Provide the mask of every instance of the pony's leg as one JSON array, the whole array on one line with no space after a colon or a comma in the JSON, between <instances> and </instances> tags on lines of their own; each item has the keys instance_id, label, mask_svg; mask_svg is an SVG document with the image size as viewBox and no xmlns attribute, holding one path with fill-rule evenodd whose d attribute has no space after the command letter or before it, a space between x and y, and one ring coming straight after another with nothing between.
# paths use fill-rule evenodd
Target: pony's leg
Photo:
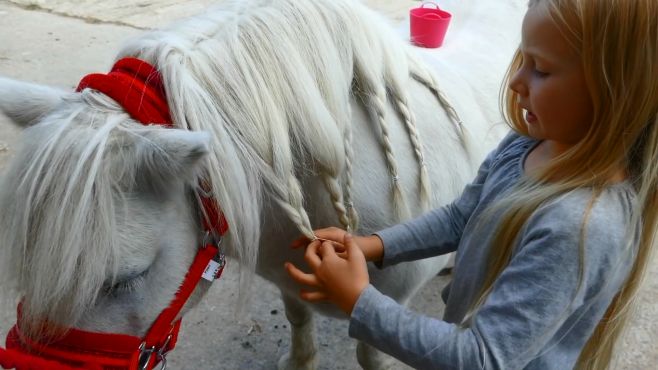
<instances>
[{"instance_id":1,"label":"pony's leg","mask_svg":"<svg viewBox=\"0 0 658 370\"><path fill-rule=\"evenodd\" d=\"M357 359L361 367L365 370L383 370L394 369L396 365L395 360L391 357L369 345L363 342L358 342L356 350Z\"/></svg>"},{"instance_id":2,"label":"pony's leg","mask_svg":"<svg viewBox=\"0 0 658 370\"><path fill-rule=\"evenodd\" d=\"M282 299L284 303L286 315L291 327L291 343L290 352L281 357L278 363L278 370L314 370L318 367L316 358L317 348L315 339L313 319L311 310L294 298L282 293Z\"/></svg>"}]
</instances>

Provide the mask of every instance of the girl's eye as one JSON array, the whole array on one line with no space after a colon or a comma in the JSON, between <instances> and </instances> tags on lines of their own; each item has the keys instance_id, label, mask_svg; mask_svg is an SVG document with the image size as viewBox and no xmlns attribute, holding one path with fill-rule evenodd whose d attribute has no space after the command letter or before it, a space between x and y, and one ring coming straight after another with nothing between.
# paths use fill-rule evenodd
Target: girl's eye
<instances>
[{"instance_id":1,"label":"girl's eye","mask_svg":"<svg viewBox=\"0 0 658 370\"><path fill-rule=\"evenodd\" d=\"M535 69L534 67L533 72L537 77L544 78L548 76L550 74L546 72L544 72L536 68Z\"/></svg>"}]
</instances>

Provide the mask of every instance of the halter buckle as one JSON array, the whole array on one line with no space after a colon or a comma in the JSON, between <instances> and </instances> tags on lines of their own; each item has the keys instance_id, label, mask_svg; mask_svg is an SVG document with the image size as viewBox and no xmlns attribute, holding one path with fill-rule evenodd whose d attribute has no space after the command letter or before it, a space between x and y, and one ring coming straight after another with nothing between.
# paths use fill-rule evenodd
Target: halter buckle
<instances>
[{"instance_id":1,"label":"halter buckle","mask_svg":"<svg viewBox=\"0 0 658 370\"><path fill-rule=\"evenodd\" d=\"M222 243L223 239L222 235L214 231L206 231L203 236L202 239L202 248L206 248L206 245L211 244L215 246L219 249L219 248Z\"/></svg>"},{"instance_id":2,"label":"halter buckle","mask_svg":"<svg viewBox=\"0 0 658 370\"><path fill-rule=\"evenodd\" d=\"M151 357L156 350L155 346L149 347L151 348L146 348L146 343L142 342L139 347L139 351L138 368L140 370L146 370L148 369L148 365L151 358Z\"/></svg>"},{"instance_id":3,"label":"halter buckle","mask_svg":"<svg viewBox=\"0 0 658 370\"><path fill-rule=\"evenodd\" d=\"M160 370L166 370L167 366L167 361L166 357L170 350L168 347L170 342L172 338L172 334L169 334L166 339L163 345L158 348L151 346L150 348L146 348L146 342L142 342L139 347L139 351L138 370L148 370L148 365L151 358L155 353L159 361Z\"/></svg>"}]
</instances>

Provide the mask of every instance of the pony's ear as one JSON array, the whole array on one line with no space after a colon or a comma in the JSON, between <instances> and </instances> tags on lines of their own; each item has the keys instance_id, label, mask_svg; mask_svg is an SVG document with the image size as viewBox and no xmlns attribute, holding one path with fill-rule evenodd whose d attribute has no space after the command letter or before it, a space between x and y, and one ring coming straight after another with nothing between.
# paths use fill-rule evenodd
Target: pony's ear
<instances>
[{"instance_id":1,"label":"pony's ear","mask_svg":"<svg viewBox=\"0 0 658 370\"><path fill-rule=\"evenodd\" d=\"M154 128L145 130L139 133L136 143L136 169L135 178L137 185L146 185L152 187L166 186L174 178L182 179L186 181L192 181L198 176L205 158L209 152L210 135L205 132L196 132L177 129Z\"/></svg>"},{"instance_id":2,"label":"pony's ear","mask_svg":"<svg viewBox=\"0 0 658 370\"><path fill-rule=\"evenodd\" d=\"M0 110L12 120L15 124L25 127L37 123L39 119L54 109L62 100L62 98L73 93L41 85L13 80L0 77Z\"/></svg>"}]
</instances>

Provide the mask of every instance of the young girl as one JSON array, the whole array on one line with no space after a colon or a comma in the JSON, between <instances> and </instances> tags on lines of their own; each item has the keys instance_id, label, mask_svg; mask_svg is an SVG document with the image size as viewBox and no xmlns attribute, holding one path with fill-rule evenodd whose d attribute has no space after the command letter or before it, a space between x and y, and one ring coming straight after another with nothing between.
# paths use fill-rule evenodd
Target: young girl
<instances>
[{"instance_id":1,"label":"young girl","mask_svg":"<svg viewBox=\"0 0 658 370\"><path fill-rule=\"evenodd\" d=\"M285 267L292 278L305 286L300 297L311 302L330 300L350 316L349 336L366 342L418 369L604 369L610 366L614 344L623 327L650 254L658 210L658 6L657 0L610 1L592 0L531 0L523 25L522 40L507 77L506 116L513 130L487 158L473 181L456 201L414 220L381 231L372 236L352 237L335 227L316 231L318 239L307 245L305 259L313 273L306 274L288 262ZM457 255L453 280L442 294L446 304L444 320L425 317L407 310L369 285L366 261L376 262L379 267L456 251Z\"/></svg>"}]
</instances>

